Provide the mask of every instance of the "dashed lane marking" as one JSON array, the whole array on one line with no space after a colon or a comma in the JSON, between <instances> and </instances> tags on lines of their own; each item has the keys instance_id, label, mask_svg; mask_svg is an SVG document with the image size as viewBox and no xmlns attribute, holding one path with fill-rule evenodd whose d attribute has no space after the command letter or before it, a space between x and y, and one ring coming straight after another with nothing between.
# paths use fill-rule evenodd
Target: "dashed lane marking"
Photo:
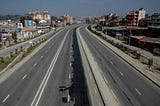
<instances>
[{"instance_id":1,"label":"dashed lane marking","mask_svg":"<svg viewBox=\"0 0 160 106\"><path fill-rule=\"evenodd\" d=\"M34 68L37 64L36 62L34 65Z\"/></svg>"},{"instance_id":2,"label":"dashed lane marking","mask_svg":"<svg viewBox=\"0 0 160 106\"><path fill-rule=\"evenodd\" d=\"M4 102L2 103L6 102L6 100L10 97L9 93L2 102Z\"/></svg>"},{"instance_id":3,"label":"dashed lane marking","mask_svg":"<svg viewBox=\"0 0 160 106\"><path fill-rule=\"evenodd\" d=\"M70 66L72 66L72 63L70 63Z\"/></svg>"},{"instance_id":4,"label":"dashed lane marking","mask_svg":"<svg viewBox=\"0 0 160 106\"><path fill-rule=\"evenodd\" d=\"M142 95L140 91L136 88L135 87L135 91L140 95Z\"/></svg>"},{"instance_id":5,"label":"dashed lane marking","mask_svg":"<svg viewBox=\"0 0 160 106\"><path fill-rule=\"evenodd\" d=\"M121 76L125 76L124 75L121 71L120 74Z\"/></svg>"},{"instance_id":6,"label":"dashed lane marking","mask_svg":"<svg viewBox=\"0 0 160 106\"><path fill-rule=\"evenodd\" d=\"M22 79L25 79L27 76L27 74L25 74Z\"/></svg>"},{"instance_id":7,"label":"dashed lane marking","mask_svg":"<svg viewBox=\"0 0 160 106\"><path fill-rule=\"evenodd\" d=\"M69 74L69 79L71 79L71 74Z\"/></svg>"},{"instance_id":8,"label":"dashed lane marking","mask_svg":"<svg viewBox=\"0 0 160 106\"><path fill-rule=\"evenodd\" d=\"M113 65L113 64L112 60L110 63Z\"/></svg>"}]
</instances>

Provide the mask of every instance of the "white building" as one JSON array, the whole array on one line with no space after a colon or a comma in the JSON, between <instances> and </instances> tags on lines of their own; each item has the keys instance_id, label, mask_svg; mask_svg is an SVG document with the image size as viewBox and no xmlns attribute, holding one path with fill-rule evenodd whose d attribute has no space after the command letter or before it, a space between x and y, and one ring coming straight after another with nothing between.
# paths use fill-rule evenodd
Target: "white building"
<instances>
[{"instance_id":1,"label":"white building","mask_svg":"<svg viewBox=\"0 0 160 106\"><path fill-rule=\"evenodd\" d=\"M146 11L142 8L141 9L140 8L138 12L139 12L138 16L139 14L138 19L139 20L140 20L144 18L145 18Z\"/></svg>"},{"instance_id":2,"label":"white building","mask_svg":"<svg viewBox=\"0 0 160 106\"><path fill-rule=\"evenodd\" d=\"M33 12L29 12L28 14L25 14L30 17L34 20L40 21L43 20L47 21L47 23L51 23L51 16L49 12L47 11L37 11Z\"/></svg>"},{"instance_id":3,"label":"white building","mask_svg":"<svg viewBox=\"0 0 160 106\"><path fill-rule=\"evenodd\" d=\"M72 17L67 14L68 15L64 15L65 18L66 16L66 20L68 24L73 24L73 17Z\"/></svg>"}]
</instances>

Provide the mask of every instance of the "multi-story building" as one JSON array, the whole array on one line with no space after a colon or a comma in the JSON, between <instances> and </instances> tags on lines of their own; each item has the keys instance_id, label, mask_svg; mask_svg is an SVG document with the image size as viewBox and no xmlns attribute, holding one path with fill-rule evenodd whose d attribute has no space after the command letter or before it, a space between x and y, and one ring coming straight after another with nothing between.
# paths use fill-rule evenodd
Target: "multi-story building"
<instances>
[{"instance_id":1,"label":"multi-story building","mask_svg":"<svg viewBox=\"0 0 160 106\"><path fill-rule=\"evenodd\" d=\"M145 13L146 13L144 9L142 8L140 8L140 9L136 11L132 11L130 12L126 15L127 23L126 25L129 26L138 26L139 22L139 20L142 20L140 19L145 18Z\"/></svg>"},{"instance_id":2,"label":"multi-story building","mask_svg":"<svg viewBox=\"0 0 160 106\"><path fill-rule=\"evenodd\" d=\"M139 21L139 25L137 26L142 27L148 27L149 25L150 20L151 22L151 18L149 16L148 18L144 18L140 20Z\"/></svg>"},{"instance_id":3,"label":"multi-story building","mask_svg":"<svg viewBox=\"0 0 160 106\"><path fill-rule=\"evenodd\" d=\"M148 24L150 25L148 26L154 26L158 27L156 26L160 27L160 13L154 13L151 17L151 19Z\"/></svg>"},{"instance_id":4,"label":"multi-story building","mask_svg":"<svg viewBox=\"0 0 160 106\"><path fill-rule=\"evenodd\" d=\"M66 18L67 24L73 24L73 17L72 17L67 14L63 16Z\"/></svg>"},{"instance_id":5,"label":"multi-story building","mask_svg":"<svg viewBox=\"0 0 160 106\"><path fill-rule=\"evenodd\" d=\"M30 18L31 18L35 21L38 22L42 20L44 20L48 23L51 23L51 16L49 12L47 11L36 11L34 12L30 12L27 14L25 15Z\"/></svg>"}]
</instances>

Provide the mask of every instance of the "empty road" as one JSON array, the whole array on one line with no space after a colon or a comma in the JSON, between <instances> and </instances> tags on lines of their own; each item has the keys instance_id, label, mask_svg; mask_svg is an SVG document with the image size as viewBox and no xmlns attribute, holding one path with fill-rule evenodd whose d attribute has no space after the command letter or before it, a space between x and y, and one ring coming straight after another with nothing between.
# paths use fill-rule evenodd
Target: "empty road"
<instances>
[{"instance_id":1,"label":"empty road","mask_svg":"<svg viewBox=\"0 0 160 106\"><path fill-rule=\"evenodd\" d=\"M31 58L25 63L16 71L8 78L0 84L0 106L70 106L74 105L79 106L88 106L89 104L86 85L80 56L78 47L77 40L75 33L75 28L76 27L72 26L66 28L61 32L42 48Z\"/></svg>"},{"instance_id":2,"label":"empty road","mask_svg":"<svg viewBox=\"0 0 160 106\"><path fill-rule=\"evenodd\" d=\"M80 28L80 33L83 38L87 44L95 59L95 60L101 68L101 69L103 73L104 80L110 81L109 82L109 84L118 97L121 101L122 105L131 106L158 106L160 103L160 88L159 88L150 81L143 76L129 65L125 62L119 57L113 53L110 49L105 46L99 41L89 33L86 31L85 27L81 27L83 28Z\"/></svg>"}]
</instances>

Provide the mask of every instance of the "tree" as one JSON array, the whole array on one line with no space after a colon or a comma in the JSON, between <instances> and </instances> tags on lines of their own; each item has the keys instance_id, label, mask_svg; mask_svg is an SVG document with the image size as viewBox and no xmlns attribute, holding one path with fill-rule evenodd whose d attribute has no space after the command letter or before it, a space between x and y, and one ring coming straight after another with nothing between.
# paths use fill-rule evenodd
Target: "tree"
<instances>
[{"instance_id":1,"label":"tree","mask_svg":"<svg viewBox=\"0 0 160 106\"><path fill-rule=\"evenodd\" d=\"M20 17L20 21L23 25L24 28L26 17L22 16Z\"/></svg>"},{"instance_id":2,"label":"tree","mask_svg":"<svg viewBox=\"0 0 160 106\"><path fill-rule=\"evenodd\" d=\"M17 42L17 32L15 31L13 32L12 33L12 37L14 40L16 44Z\"/></svg>"}]
</instances>

